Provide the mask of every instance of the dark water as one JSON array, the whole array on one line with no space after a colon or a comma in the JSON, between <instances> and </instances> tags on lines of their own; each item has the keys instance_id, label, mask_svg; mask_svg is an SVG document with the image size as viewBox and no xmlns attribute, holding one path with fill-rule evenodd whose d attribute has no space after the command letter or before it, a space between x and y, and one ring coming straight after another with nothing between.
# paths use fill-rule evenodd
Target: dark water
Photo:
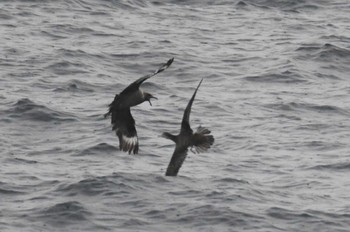
<instances>
[{"instance_id":1,"label":"dark water","mask_svg":"<svg viewBox=\"0 0 350 232\"><path fill-rule=\"evenodd\" d=\"M1 1L0 6L0 147L0 231L299 231L350 231L350 96L350 2L345 0L309 0L177 1L173 0L157 1L135 0L110 1L84 0L32 1ZM170 68L144 84L144 88L159 98L152 107L145 103L133 108L132 112L136 120L140 143L140 155L133 156L119 151L117 139L103 115L114 95L135 79L152 71L171 57L176 57ZM216 138L213 148L205 154L190 154L176 179L163 176L175 145L159 136L164 131L177 132L183 111L201 77L205 78L193 106L191 118L193 128L201 125L209 127Z\"/></svg>"}]
</instances>

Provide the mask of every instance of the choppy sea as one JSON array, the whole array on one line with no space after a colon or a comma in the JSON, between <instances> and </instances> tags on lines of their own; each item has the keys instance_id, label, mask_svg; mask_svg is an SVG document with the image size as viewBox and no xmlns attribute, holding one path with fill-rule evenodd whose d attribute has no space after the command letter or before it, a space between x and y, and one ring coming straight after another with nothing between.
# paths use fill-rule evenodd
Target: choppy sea
<instances>
[{"instance_id":1,"label":"choppy sea","mask_svg":"<svg viewBox=\"0 0 350 232\"><path fill-rule=\"evenodd\" d=\"M346 0L218 0L214 1L186 0L64 0L56 1L19 0L0 1L0 231L160 231L250 231L254 232L271 231L350 231L350 2ZM140 144L139 155L132 155L119 151L118 140L111 128L110 121L103 117L115 95L136 79L153 71L172 57L176 58L170 68L144 83L143 88L159 98L150 106L147 102L131 109L136 121ZM201 78L205 78L192 106L191 123L193 129L201 125L209 128L215 137L215 145L205 154L189 154L177 177L165 177L164 173L172 155L174 143L159 136L164 132L178 133L184 108Z\"/></svg>"}]
</instances>

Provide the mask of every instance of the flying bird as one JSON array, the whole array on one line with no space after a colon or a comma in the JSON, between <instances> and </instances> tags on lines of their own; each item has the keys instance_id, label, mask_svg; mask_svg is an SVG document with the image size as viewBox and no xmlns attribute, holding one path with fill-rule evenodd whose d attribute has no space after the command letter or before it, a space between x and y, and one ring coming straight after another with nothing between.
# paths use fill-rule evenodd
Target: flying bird
<instances>
[{"instance_id":1,"label":"flying bird","mask_svg":"<svg viewBox=\"0 0 350 232\"><path fill-rule=\"evenodd\" d=\"M189 146L193 153L198 153L203 152L210 148L214 141L214 137L210 134L211 132L206 128L199 126L194 134L189 122L191 109L192 105L198 89L201 84L203 80L203 78L196 89L185 110L184 113L181 125L181 129L179 135L173 135L167 132L163 133L162 137L172 140L176 144L175 149L169 164L166 171L166 176L176 176L183 163L187 156Z\"/></svg>"},{"instance_id":2,"label":"flying bird","mask_svg":"<svg viewBox=\"0 0 350 232\"><path fill-rule=\"evenodd\" d=\"M158 99L152 95L142 90L140 86L143 82L168 68L173 62L174 58L171 58L158 69L152 73L140 78L131 84L123 90L120 94L116 94L113 102L109 104L109 108L108 112L104 115L105 118L111 115L111 124L113 125L112 130L114 130L119 139L119 149L129 153L137 154L139 147L137 132L135 126L135 121L130 111L131 107L138 105L146 101L148 101L152 107L151 99Z\"/></svg>"}]
</instances>

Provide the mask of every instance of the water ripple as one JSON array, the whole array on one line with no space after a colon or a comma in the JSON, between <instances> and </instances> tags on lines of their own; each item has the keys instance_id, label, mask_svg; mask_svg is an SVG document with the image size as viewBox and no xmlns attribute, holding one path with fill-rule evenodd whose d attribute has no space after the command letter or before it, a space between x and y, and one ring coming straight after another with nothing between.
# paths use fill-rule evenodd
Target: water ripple
<instances>
[{"instance_id":1,"label":"water ripple","mask_svg":"<svg viewBox=\"0 0 350 232\"><path fill-rule=\"evenodd\" d=\"M50 122L54 121L57 122L74 121L76 120L74 116L67 113L65 113L53 110L45 106L34 103L34 102L27 98L25 98L17 101L10 109L5 111L9 118L14 119L30 120L37 121Z\"/></svg>"}]
</instances>

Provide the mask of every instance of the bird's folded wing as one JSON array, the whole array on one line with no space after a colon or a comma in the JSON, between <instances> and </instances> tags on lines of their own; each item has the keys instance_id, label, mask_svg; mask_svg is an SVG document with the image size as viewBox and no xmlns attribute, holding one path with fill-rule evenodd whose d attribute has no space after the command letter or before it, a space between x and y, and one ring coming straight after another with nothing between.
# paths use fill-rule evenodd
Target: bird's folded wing
<instances>
[{"instance_id":1,"label":"bird's folded wing","mask_svg":"<svg viewBox=\"0 0 350 232\"><path fill-rule=\"evenodd\" d=\"M121 109L113 111L112 114L112 119L111 119L113 126L113 130L115 130L117 135L119 139L119 144L120 150L126 151L130 153L137 154L138 152L138 146L139 148L138 141L137 132L135 126L135 122L131 114L130 109L131 108L124 108L126 109Z\"/></svg>"}]
</instances>

